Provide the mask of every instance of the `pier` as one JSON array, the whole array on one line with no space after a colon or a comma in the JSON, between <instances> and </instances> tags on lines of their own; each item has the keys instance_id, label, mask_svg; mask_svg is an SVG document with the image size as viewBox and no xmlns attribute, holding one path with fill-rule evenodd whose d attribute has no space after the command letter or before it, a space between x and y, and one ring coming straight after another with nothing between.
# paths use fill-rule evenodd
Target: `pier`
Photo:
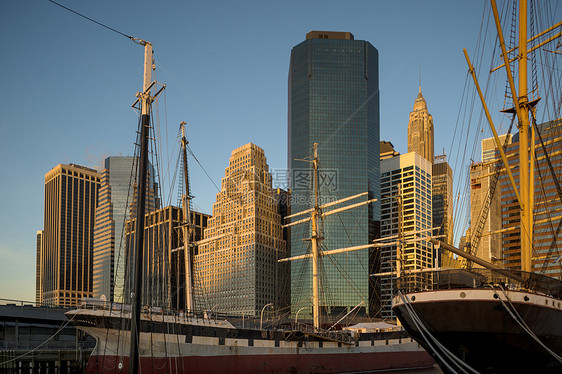
<instances>
[{"instance_id":1,"label":"pier","mask_svg":"<svg viewBox=\"0 0 562 374\"><path fill-rule=\"evenodd\" d=\"M0 374L41 373L54 374L65 374L84 373L88 358L95 345L95 340L74 327L63 314L69 309L41 306L36 306L19 301L0 300L0 319Z\"/></svg>"}]
</instances>

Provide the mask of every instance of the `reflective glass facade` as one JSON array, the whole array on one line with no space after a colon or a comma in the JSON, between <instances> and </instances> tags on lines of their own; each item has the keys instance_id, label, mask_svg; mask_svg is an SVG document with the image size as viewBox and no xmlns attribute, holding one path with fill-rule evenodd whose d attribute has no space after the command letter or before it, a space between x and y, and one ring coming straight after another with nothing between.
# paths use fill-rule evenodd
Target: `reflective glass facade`
<instances>
[{"instance_id":1,"label":"reflective glass facade","mask_svg":"<svg viewBox=\"0 0 562 374\"><path fill-rule=\"evenodd\" d=\"M134 194L132 185L136 175L136 158L129 156L113 156L105 159L104 169L101 174L101 182L98 194L98 204L96 210L96 220L94 234L94 297L98 298L104 295L108 301L122 302L125 267L125 244L123 232L126 219L130 218L130 210ZM153 180L154 171L150 166L147 212L154 211L157 205L155 196L156 192L156 187Z\"/></svg>"},{"instance_id":2,"label":"reflective glass facade","mask_svg":"<svg viewBox=\"0 0 562 374\"><path fill-rule=\"evenodd\" d=\"M291 174L291 212L295 213L313 206L313 197L310 164L297 159L311 158L313 143L319 143L318 150L320 165L320 203L335 200L367 191L372 199L380 196L378 56L378 52L369 42L357 40L349 33L312 32L307 35L307 39L292 49L289 72L288 163ZM323 295L320 303L327 313L337 315L363 302L360 310L365 313L369 303L369 249L324 257L321 262ZM376 203L327 217L321 224L324 238L321 248L325 250L367 244L375 235L375 222L380 220L380 206ZM307 259L291 262L291 299L294 311L311 304L312 286L311 265ZM309 242L302 239L310 237L310 228L306 225L291 227L291 256L309 252ZM311 313L311 306L300 313L301 317Z\"/></svg>"}]
</instances>

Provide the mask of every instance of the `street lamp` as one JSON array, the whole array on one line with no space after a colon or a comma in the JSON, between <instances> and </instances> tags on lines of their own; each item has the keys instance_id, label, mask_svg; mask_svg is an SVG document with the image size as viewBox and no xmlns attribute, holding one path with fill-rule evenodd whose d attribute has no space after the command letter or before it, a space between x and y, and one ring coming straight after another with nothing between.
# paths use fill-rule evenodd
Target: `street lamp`
<instances>
[{"instance_id":1,"label":"street lamp","mask_svg":"<svg viewBox=\"0 0 562 374\"><path fill-rule=\"evenodd\" d=\"M267 304L262 308L260 320L260 330L262 330L263 315L265 308L269 306L273 307L273 303L269 303Z\"/></svg>"},{"instance_id":2,"label":"street lamp","mask_svg":"<svg viewBox=\"0 0 562 374\"><path fill-rule=\"evenodd\" d=\"M295 324L297 324L298 315L301 310L309 308L307 307L303 307L299 309L296 314L295 319Z\"/></svg>"}]
</instances>

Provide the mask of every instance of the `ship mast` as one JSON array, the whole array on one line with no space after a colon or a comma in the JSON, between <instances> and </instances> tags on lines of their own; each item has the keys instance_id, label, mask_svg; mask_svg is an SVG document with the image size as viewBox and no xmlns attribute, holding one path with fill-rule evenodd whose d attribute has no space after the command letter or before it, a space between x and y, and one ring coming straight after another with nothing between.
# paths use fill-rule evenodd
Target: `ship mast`
<instances>
[{"instance_id":1,"label":"ship mast","mask_svg":"<svg viewBox=\"0 0 562 374\"><path fill-rule=\"evenodd\" d=\"M312 273L313 289L313 325L315 330L320 330L320 313L319 292L318 265L319 258L318 253L318 242L322 239L318 234L318 220L320 213L318 198L319 194L318 179L318 143L314 143L313 154L313 159L312 163L314 175L314 208L311 214L312 235L311 235L312 265L313 275Z\"/></svg>"},{"instance_id":2,"label":"ship mast","mask_svg":"<svg viewBox=\"0 0 562 374\"><path fill-rule=\"evenodd\" d=\"M139 338L141 306L142 274L142 256L144 241L144 231L146 191L147 185L148 155L148 144L150 120L150 110L152 99L150 92L152 84L153 49L151 43L141 40L136 39L135 42L144 46L145 50L144 55L144 60L143 93L136 93L141 105L141 123L140 148L138 178L138 187L136 216L134 256L133 262L135 267L134 274L134 287L131 295L132 313L131 320L130 353L130 373L137 374L139 370Z\"/></svg>"},{"instance_id":3,"label":"ship mast","mask_svg":"<svg viewBox=\"0 0 562 374\"><path fill-rule=\"evenodd\" d=\"M369 244L323 251L319 251L319 242L324 239L319 231L319 219L334 214L375 202L378 199L370 199L346 206L327 211L323 211L325 208L332 207L339 204L362 197L368 197L368 193L364 192L321 205L319 205L319 182L318 171L319 167L318 152L318 143L314 143L313 150L313 160L300 160L311 162L313 167L314 199L314 207L285 217L285 219L291 219L298 216L310 213L310 216L282 226L284 228L311 221L311 228L312 234L310 239L305 239L311 241L311 253L304 254L278 260L278 262L282 262L312 258L313 268L313 274L312 278L313 284L313 323L315 331L320 331L320 305L319 265L319 258L325 256L381 246L378 244Z\"/></svg>"},{"instance_id":4,"label":"ship mast","mask_svg":"<svg viewBox=\"0 0 562 374\"><path fill-rule=\"evenodd\" d=\"M185 268L186 306L186 312L194 311L193 292L192 261L191 256L191 242L190 244L192 226L190 204L191 199L189 183L187 160L187 144L188 144L185 133L185 128L186 122L181 122L180 126L182 135L181 142L182 149L183 169L185 189L182 199L183 217L184 222L182 227L183 231L184 256Z\"/></svg>"},{"instance_id":5,"label":"ship mast","mask_svg":"<svg viewBox=\"0 0 562 374\"><path fill-rule=\"evenodd\" d=\"M532 272L533 213L534 187L530 181L534 175L534 167L529 161L529 104L527 92L527 0L519 0L519 64L519 86L517 92L509 63L508 56L495 0L491 0L494 17L502 51L502 55L514 103L514 108L518 118L519 142L519 179L520 205L521 271ZM534 144L530 144L533 152ZM499 142L497 148L501 148ZM507 163L505 169L509 168Z\"/></svg>"}]
</instances>

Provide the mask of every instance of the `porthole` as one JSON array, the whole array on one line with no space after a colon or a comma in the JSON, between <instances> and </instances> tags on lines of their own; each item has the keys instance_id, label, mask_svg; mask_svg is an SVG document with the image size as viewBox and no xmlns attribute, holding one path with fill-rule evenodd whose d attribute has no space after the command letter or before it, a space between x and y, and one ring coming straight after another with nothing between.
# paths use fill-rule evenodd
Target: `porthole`
<instances>
[{"instance_id":1,"label":"porthole","mask_svg":"<svg viewBox=\"0 0 562 374\"><path fill-rule=\"evenodd\" d=\"M413 301L415 301L416 297L417 296L412 296L411 299Z\"/></svg>"},{"instance_id":2,"label":"porthole","mask_svg":"<svg viewBox=\"0 0 562 374\"><path fill-rule=\"evenodd\" d=\"M461 298L465 298L466 297L466 293L465 292L461 292L460 295Z\"/></svg>"}]
</instances>

